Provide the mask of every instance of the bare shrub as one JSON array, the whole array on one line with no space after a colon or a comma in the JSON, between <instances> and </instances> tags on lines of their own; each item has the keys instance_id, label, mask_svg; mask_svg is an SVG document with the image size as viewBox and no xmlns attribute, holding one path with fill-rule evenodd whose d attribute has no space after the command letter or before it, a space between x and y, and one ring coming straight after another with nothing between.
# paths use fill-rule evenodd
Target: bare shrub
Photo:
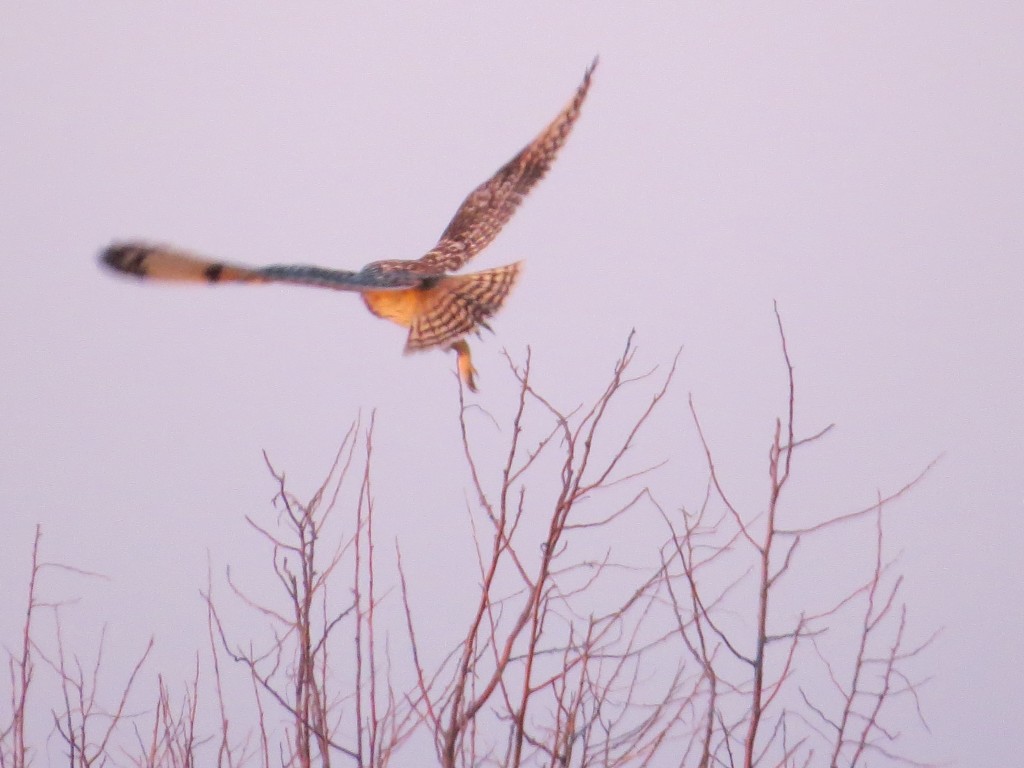
<instances>
[{"instance_id":1,"label":"bare shrub","mask_svg":"<svg viewBox=\"0 0 1024 768\"><path fill-rule=\"evenodd\" d=\"M7 661L11 690L0 726L0 766L26 767L36 753L25 737L30 712L50 711L53 737L73 765L374 766L435 762L442 766L774 766L915 764L900 752L900 732L922 717L912 662L931 641L913 643L901 592L902 577L885 550L884 511L922 478L859 509L796 526L786 498L802 453L829 434L830 425L804 437L795 430L797 391L782 321L776 311L788 395L783 414L767 432L766 496L754 510L736 505L691 395L689 417L706 461L706 493L695 505L663 502L673 479L663 451L645 442L646 429L661 415L677 366L638 372L632 333L605 386L586 405L563 409L535 388L530 352L522 363L507 359L518 396L505 422L459 396L458 422L470 491L465 510L473 547L448 555L476 592L442 647L421 641L423 623L436 621L426 566L404 559L400 541L385 543L394 560L382 561L374 527L374 418L353 423L324 482L303 502L266 459L277 489L269 519L246 518L277 586L276 594L248 588L227 572L226 592L208 575L205 597L209 642L185 676L156 676L155 690L138 692L147 647L110 694L102 694L103 640L91 664L65 648L59 607L39 600L39 532L34 543L23 632ZM862 572L829 579L825 603L801 592L822 538L839 529L870 534L872 553ZM53 675L61 701L55 706L33 701L40 669ZM41 649L38 612L53 611L52 651ZM248 612L250 621L226 620L226 600ZM241 678L252 697L242 715L236 688Z\"/></svg>"}]
</instances>

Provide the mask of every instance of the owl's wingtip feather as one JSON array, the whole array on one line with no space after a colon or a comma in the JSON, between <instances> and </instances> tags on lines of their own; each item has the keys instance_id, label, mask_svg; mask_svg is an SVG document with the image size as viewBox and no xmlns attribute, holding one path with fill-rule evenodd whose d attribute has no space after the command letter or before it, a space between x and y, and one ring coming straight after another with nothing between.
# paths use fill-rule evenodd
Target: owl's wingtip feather
<instances>
[{"instance_id":1,"label":"owl's wingtip feather","mask_svg":"<svg viewBox=\"0 0 1024 768\"><path fill-rule=\"evenodd\" d=\"M143 244L132 242L114 242L101 251L98 258L100 262L108 268L120 273L133 275L137 277L144 277L147 273L145 267L145 260L151 248Z\"/></svg>"}]
</instances>

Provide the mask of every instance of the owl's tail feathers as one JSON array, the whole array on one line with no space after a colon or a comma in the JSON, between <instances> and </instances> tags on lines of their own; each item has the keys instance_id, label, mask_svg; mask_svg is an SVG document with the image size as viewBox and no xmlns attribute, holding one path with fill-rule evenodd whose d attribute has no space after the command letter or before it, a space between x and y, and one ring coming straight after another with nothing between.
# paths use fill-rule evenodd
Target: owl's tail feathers
<instances>
[{"instance_id":1,"label":"owl's tail feathers","mask_svg":"<svg viewBox=\"0 0 1024 768\"><path fill-rule=\"evenodd\" d=\"M223 282L263 282L268 279L257 270L242 266L205 259L183 251L137 242L124 242L111 245L100 254L100 260L112 270L140 278L167 281L215 283Z\"/></svg>"},{"instance_id":2,"label":"owl's tail feathers","mask_svg":"<svg viewBox=\"0 0 1024 768\"><path fill-rule=\"evenodd\" d=\"M500 309L515 284L521 268L520 262L493 269L469 274L444 276L430 288L423 290L415 316L411 319L409 335L405 349L407 353L444 345L451 345L469 333L485 328L489 330L486 320Z\"/></svg>"}]
</instances>

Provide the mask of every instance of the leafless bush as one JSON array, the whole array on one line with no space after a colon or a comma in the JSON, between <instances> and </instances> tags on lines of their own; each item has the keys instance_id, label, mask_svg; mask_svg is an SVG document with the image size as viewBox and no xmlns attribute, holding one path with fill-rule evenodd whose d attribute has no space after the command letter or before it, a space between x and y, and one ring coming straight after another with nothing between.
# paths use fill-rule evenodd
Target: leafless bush
<instances>
[{"instance_id":1,"label":"leafless bush","mask_svg":"<svg viewBox=\"0 0 1024 768\"><path fill-rule=\"evenodd\" d=\"M156 676L155 690L139 693L138 679L150 649L141 654L111 696L102 694L103 641L91 665L65 649L58 606L51 606L56 634L49 653L39 646L39 534L34 543L23 634L9 656L9 711L0 724L0 768L28 766L34 750L25 740L28 712L51 711L52 733L73 766L124 764L144 766L343 765L540 766L772 766L916 764L900 754L898 736L921 712L910 663L929 642L913 644L900 589L903 580L885 553L884 510L921 478L861 509L796 528L785 500L801 453L829 434L830 426L803 438L795 429L796 386L782 323L778 321L789 398L768 439L766 497L755 510L734 504L692 395L689 404L694 432L706 459L707 494L694 505L663 503L672 474L644 437L670 390L676 367L637 372L632 333L604 388L586 406L562 409L535 388L530 353L522 364L508 360L519 394L506 423L459 397L458 421L471 492L465 513L476 549L450 555L477 589L463 625L455 626L445 648L420 640L434 608L420 588L431 581L394 541L394 571L385 570L376 542L372 475L374 423L353 423L324 482L306 502L297 498L267 459L276 487L273 517L246 520L263 547L278 590L256 596L228 572L225 591L209 576L205 596L209 643L186 675ZM800 574L821 535L841 527L871 526L875 554L852 587L838 579L828 605L800 601ZM62 699L57 706L32 705L39 669L53 673ZM241 627L225 618L226 601L245 607L254 620ZM250 712L239 716L237 692L239 678L251 690Z\"/></svg>"},{"instance_id":2,"label":"leafless bush","mask_svg":"<svg viewBox=\"0 0 1024 768\"><path fill-rule=\"evenodd\" d=\"M808 437L797 437L794 427L796 388L781 318L775 310L788 384L786 415L776 421L767 456L768 491L764 507L753 513L741 511L731 501L691 396L690 412L706 457L709 474L708 494L695 513L682 508L677 515L660 510L671 535L662 553L664 583L673 607L679 642L699 670L704 693L699 720L703 726L697 765L788 766L821 765L825 754L831 766L862 765L868 755L895 763L915 764L894 750L900 729L886 727L885 712L906 697L913 701L912 711L924 724L917 698L918 685L903 670L931 641L908 645L905 606L898 601L902 578L891 573L893 563L883 561L883 512L885 505L916 485L924 474L891 495L859 511L836 515L800 529L784 526L783 492L792 479L796 453L827 435L830 425ZM806 541L827 530L873 521L876 533L873 566L860 586L835 596L833 604L814 613L805 606L788 618L775 605L787 581L792 585ZM854 648L840 648L834 657L821 651L826 635L854 626ZM809 687L830 689L832 703L822 706L808 691ZM753 618L753 628L729 618L736 615ZM896 717L906 721L906 707Z\"/></svg>"},{"instance_id":3,"label":"leafless bush","mask_svg":"<svg viewBox=\"0 0 1024 768\"><path fill-rule=\"evenodd\" d=\"M107 763L112 739L119 729L130 724L131 717L125 708L138 674L152 647L151 640L129 671L126 682L115 686L113 695L103 694L105 629L101 633L97 650L91 662L66 648L61 614L68 601L47 601L40 596L41 580L44 573L55 570L66 571L84 578L100 578L97 574L63 564L40 560L41 529L37 526L33 542L25 615L18 652L9 652L8 668L11 687L9 720L0 731L0 766L22 768L32 764L37 749L27 742L26 733L36 711L29 706L31 693L37 685L37 666L39 662L54 673L58 687L60 704L49 706L48 718L52 725L52 734L61 744L69 766L83 768ZM39 611L49 612L52 617L53 641L49 650L40 643Z\"/></svg>"},{"instance_id":4,"label":"leafless bush","mask_svg":"<svg viewBox=\"0 0 1024 768\"><path fill-rule=\"evenodd\" d=\"M226 656L248 669L260 707L259 750L264 766L279 761L286 766L332 765L336 756L360 766L387 765L393 752L408 738L418 723L418 714L406 697L398 696L387 674L390 665L376 640L378 595L374 559L373 499L370 473L373 421L363 434L357 422L348 432L327 479L306 504L287 491L283 475L268 466L279 486L275 499L280 521L275 530L247 518L250 525L270 546L272 567L283 596L279 607L250 597L228 577L233 594L273 625L273 640L264 648L255 651L249 638L235 645L229 640L211 596L207 597L212 625ZM354 518L347 521L351 531L333 542L324 535L338 505L340 489L354 470L353 464L359 439L363 439L363 461ZM286 711L293 718L283 745L272 761L263 703L266 698ZM337 580L347 585L345 603L336 607L331 586ZM339 575L346 565L348 577Z\"/></svg>"},{"instance_id":5,"label":"leafless bush","mask_svg":"<svg viewBox=\"0 0 1024 768\"><path fill-rule=\"evenodd\" d=\"M625 469L625 458L666 392L674 367L623 428L609 422L608 415L630 386L650 379L651 373L632 375L634 352L632 334L607 386L589 406L566 414L533 388L529 354L522 368L508 360L520 390L499 479L493 482L482 471L466 419L471 409L460 401L461 435L477 503L469 514L476 533L479 594L461 643L440 668L428 672L417 663L424 713L441 765L626 765L651 756L686 712L688 695L682 684L681 668L669 670L665 680L644 680L653 654L669 640L648 626L660 574L639 571L620 561L610 537L642 522L648 491L640 482L654 467ZM403 574L410 642L416 651L412 601ZM602 504L602 499L617 487L632 487L625 500ZM603 593L626 594L620 603L599 598ZM527 437L541 423L537 437Z\"/></svg>"}]
</instances>

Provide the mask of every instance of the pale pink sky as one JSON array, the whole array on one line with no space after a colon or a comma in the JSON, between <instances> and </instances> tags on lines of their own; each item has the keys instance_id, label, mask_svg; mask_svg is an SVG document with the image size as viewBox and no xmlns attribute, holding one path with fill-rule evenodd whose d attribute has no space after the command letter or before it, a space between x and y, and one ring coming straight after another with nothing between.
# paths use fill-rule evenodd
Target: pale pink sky
<instances>
[{"instance_id":1,"label":"pale pink sky","mask_svg":"<svg viewBox=\"0 0 1024 768\"><path fill-rule=\"evenodd\" d=\"M379 4L249 4L245 13L200 4L22 3L0 9L0 248L8 274L0 286L0 496L6 528L0 540L0 640L15 642L32 531L42 523L47 557L110 576L101 586L63 585L64 594L83 594L128 654L156 633L159 669L185 678L205 626L199 598L207 563L245 562L250 543L242 515L266 512L272 489L259 453L264 448L300 491L319 481L352 419L378 409L376 481L385 537L401 531L414 558L466 528L452 361L439 353L403 358L401 330L370 317L355 296L292 289L144 289L100 272L94 254L113 239L142 236L249 263L306 262L353 269L378 258L415 258L432 245L463 197L555 116L595 54L602 59L583 117L551 173L479 262L480 268L526 259L524 279L476 352L483 405L504 413L513 389L499 351L533 349L538 387L568 409L600 388L631 327L637 329L641 364L665 363L683 346L673 397L647 451L675 458L665 482L697 504L704 479L685 405L691 391L741 501L755 508L763 493L765 447L784 401L772 302L779 302L796 367L801 431L838 423L793 495L803 514L850 511L903 484L940 453L945 456L925 482L890 513L891 550L902 551L912 622L922 638L941 625L946 630L926 659L934 679L923 694L932 737L914 737L925 758L997 766L1017 752L1024 711L1020 649L1024 643L1024 147L1024 11L1017 2L919 3L655 3Z\"/></svg>"}]
</instances>

